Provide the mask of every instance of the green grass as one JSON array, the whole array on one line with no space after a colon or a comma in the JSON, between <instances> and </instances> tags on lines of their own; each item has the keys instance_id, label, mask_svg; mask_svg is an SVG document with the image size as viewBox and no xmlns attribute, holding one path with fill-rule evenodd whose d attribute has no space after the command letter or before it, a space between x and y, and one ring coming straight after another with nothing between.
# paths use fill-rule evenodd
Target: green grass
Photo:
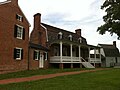
<instances>
[{"instance_id":1,"label":"green grass","mask_svg":"<svg viewBox=\"0 0 120 90\"><path fill-rule=\"evenodd\" d=\"M52 68L54 69L48 69L44 70L44 69L35 70L31 70L27 71L29 70L17 72L5 74L0 74L0 80L4 79L13 78L27 77L37 75L41 75L50 74L64 72L75 71L79 71L84 69L77 68L71 69L58 69Z\"/></svg>"},{"instance_id":2,"label":"green grass","mask_svg":"<svg viewBox=\"0 0 120 90\"><path fill-rule=\"evenodd\" d=\"M76 75L63 76L49 79L40 80L28 82L19 83L4 85L0 85L0 90L120 90L120 69L110 69L108 70L99 71L93 72L83 73Z\"/></svg>"}]
</instances>

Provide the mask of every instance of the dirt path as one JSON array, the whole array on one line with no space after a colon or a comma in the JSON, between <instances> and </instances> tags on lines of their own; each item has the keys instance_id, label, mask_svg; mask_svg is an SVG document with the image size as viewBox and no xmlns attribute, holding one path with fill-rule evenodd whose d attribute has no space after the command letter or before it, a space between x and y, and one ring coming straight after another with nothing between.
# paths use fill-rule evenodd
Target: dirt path
<instances>
[{"instance_id":1,"label":"dirt path","mask_svg":"<svg viewBox=\"0 0 120 90\"><path fill-rule=\"evenodd\" d=\"M4 84L15 83L29 81L31 81L44 79L53 78L58 76L71 75L78 74L86 72L94 72L100 70L106 70L104 69L96 69L92 70L87 70L79 71L71 72L67 72L52 74L44 75L40 75L28 77L18 78L14 78L8 79L0 80L0 84Z\"/></svg>"}]
</instances>

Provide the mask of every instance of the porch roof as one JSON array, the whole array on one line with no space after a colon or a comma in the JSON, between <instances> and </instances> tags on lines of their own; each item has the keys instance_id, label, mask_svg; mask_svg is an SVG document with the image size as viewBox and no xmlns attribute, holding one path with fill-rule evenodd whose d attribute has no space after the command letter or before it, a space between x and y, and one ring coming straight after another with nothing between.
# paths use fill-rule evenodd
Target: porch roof
<instances>
[{"instance_id":1,"label":"porch roof","mask_svg":"<svg viewBox=\"0 0 120 90\"><path fill-rule=\"evenodd\" d=\"M49 49L39 44L35 44L30 42L29 45L30 48L39 49L40 50L49 51Z\"/></svg>"},{"instance_id":2,"label":"porch roof","mask_svg":"<svg viewBox=\"0 0 120 90\"><path fill-rule=\"evenodd\" d=\"M51 45L57 43L55 44L59 44L61 41L65 44L72 44L77 46L81 45L79 46L86 47L90 47L90 49L99 48L100 48L100 47L92 45L80 43L75 42L68 40L58 39L60 40L55 40L51 42L48 43Z\"/></svg>"}]
</instances>

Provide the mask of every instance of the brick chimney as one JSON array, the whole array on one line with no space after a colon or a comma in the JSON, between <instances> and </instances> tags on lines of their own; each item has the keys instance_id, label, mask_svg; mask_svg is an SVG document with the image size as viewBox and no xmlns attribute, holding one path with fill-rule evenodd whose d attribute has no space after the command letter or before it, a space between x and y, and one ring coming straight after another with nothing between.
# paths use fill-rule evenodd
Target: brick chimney
<instances>
[{"instance_id":1,"label":"brick chimney","mask_svg":"<svg viewBox=\"0 0 120 90\"><path fill-rule=\"evenodd\" d=\"M77 35L81 36L81 29L76 29L75 31Z\"/></svg>"},{"instance_id":2,"label":"brick chimney","mask_svg":"<svg viewBox=\"0 0 120 90\"><path fill-rule=\"evenodd\" d=\"M8 0L6 1L11 1L13 3L11 4L18 5L18 0Z\"/></svg>"},{"instance_id":3,"label":"brick chimney","mask_svg":"<svg viewBox=\"0 0 120 90\"><path fill-rule=\"evenodd\" d=\"M38 13L34 15L34 29L39 29L41 21L41 15L42 14Z\"/></svg>"},{"instance_id":4,"label":"brick chimney","mask_svg":"<svg viewBox=\"0 0 120 90\"><path fill-rule=\"evenodd\" d=\"M113 41L113 44L116 48L117 46L116 45L116 41Z\"/></svg>"}]
</instances>

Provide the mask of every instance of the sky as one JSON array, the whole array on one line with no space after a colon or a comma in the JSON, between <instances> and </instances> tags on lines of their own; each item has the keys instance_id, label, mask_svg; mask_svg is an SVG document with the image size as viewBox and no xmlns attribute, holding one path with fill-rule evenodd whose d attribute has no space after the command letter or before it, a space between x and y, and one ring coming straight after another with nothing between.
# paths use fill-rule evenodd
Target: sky
<instances>
[{"instance_id":1,"label":"sky","mask_svg":"<svg viewBox=\"0 0 120 90\"><path fill-rule=\"evenodd\" d=\"M99 44L112 44L114 40L115 41L117 42L117 46L120 50L120 40L117 40L117 35L113 35L112 37L109 33L103 34L105 35L100 35L98 31L97 33L97 28L103 24L104 24L102 17L106 14L103 9L102 11L100 8L104 1L105 0L18 0L19 5L25 15L30 23L31 24L30 31L32 31L33 27L33 15L37 13L41 13L42 24L43 23L45 23L59 28L67 30L73 32L75 32L76 29L82 29L82 35L85 39L86 38L88 44L97 46L99 42ZM0 0L0 2L2 1L6 1L4 0Z\"/></svg>"}]
</instances>

